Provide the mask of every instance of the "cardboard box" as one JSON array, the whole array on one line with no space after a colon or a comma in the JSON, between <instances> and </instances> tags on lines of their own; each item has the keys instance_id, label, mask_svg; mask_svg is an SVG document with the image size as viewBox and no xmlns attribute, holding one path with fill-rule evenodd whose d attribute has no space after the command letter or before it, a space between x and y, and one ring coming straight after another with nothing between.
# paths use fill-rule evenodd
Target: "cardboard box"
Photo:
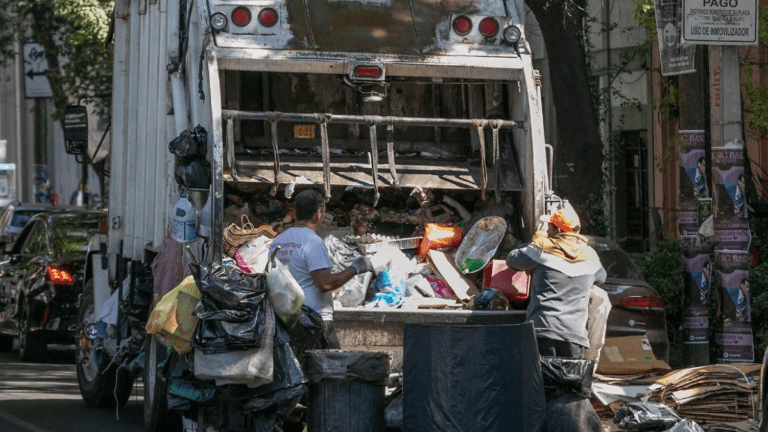
<instances>
[{"instance_id":1,"label":"cardboard box","mask_svg":"<svg viewBox=\"0 0 768 432\"><path fill-rule=\"evenodd\" d=\"M655 358L650 344L646 336L630 336L628 337L606 338L604 347L601 352L597 372L601 374L632 374L645 373L653 371L666 371L670 369L669 365L662 361Z\"/></svg>"},{"instance_id":2,"label":"cardboard box","mask_svg":"<svg viewBox=\"0 0 768 432\"><path fill-rule=\"evenodd\" d=\"M450 286L453 291L460 300L466 302L474 295L480 294L475 284L468 276L461 274L452 257L446 253L435 250L429 250L428 255L430 260L442 277Z\"/></svg>"},{"instance_id":3,"label":"cardboard box","mask_svg":"<svg viewBox=\"0 0 768 432\"><path fill-rule=\"evenodd\" d=\"M516 271L508 268L504 260L492 260L484 270L484 281L483 283L486 288L491 288L498 289L511 303L521 303L526 301L529 295L530 273L525 271Z\"/></svg>"}]
</instances>

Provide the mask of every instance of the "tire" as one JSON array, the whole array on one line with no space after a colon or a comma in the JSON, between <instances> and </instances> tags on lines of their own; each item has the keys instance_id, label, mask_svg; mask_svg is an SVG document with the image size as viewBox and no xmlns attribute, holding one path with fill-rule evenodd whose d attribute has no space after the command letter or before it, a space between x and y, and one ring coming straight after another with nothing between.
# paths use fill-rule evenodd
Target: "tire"
<instances>
[{"instance_id":1,"label":"tire","mask_svg":"<svg viewBox=\"0 0 768 432\"><path fill-rule=\"evenodd\" d=\"M130 397L133 385L133 381L129 373L125 370L118 372L116 366L110 363L111 359L104 352L96 352L84 336L85 326L89 323L93 322L95 313L93 302L93 280L88 280L81 301L78 317L78 327L79 331L75 338L76 352L76 368L78 383L83 400L89 407L110 408L117 406L121 407L126 404Z\"/></svg>"},{"instance_id":2,"label":"tire","mask_svg":"<svg viewBox=\"0 0 768 432\"><path fill-rule=\"evenodd\" d=\"M0 335L0 352L7 352L12 350L13 344L15 338L12 336Z\"/></svg>"},{"instance_id":3,"label":"tire","mask_svg":"<svg viewBox=\"0 0 768 432\"><path fill-rule=\"evenodd\" d=\"M42 360L47 353L47 343L42 335L38 332L32 332L28 317L30 313L28 304L26 299L22 299L21 310L19 318L19 354L22 360L28 362L36 362Z\"/></svg>"},{"instance_id":4,"label":"tire","mask_svg":"<svg viewBox=\"0 0 768 432\"><path fill-rule=\"evenodd\" d=\"M145 428L150 432L174 432L182 430L181 418L176 411L167 409L167 397L166 393L168 382L158 365L167 359L165 344L161 344L154 335L147 335L145 343L145 366L143 370L144 398L144 416Z\"/></svg>"}]
</instances>

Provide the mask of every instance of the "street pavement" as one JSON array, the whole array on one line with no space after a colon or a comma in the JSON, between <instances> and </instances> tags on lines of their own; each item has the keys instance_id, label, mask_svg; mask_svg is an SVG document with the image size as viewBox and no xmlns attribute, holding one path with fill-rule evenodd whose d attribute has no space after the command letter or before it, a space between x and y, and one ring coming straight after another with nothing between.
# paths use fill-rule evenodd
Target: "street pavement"
<instances>
[{"instance_id":1,"label":"street pavement","mask_svg":"<svg viewBox=\"0 0 768 432\"><path fill-rule=\"evenodd\" d=\"M17 348L10 352L0 353L0 432L137 432L144 431L143 422L143 406L141 384L134 386L133 394L129 402L117 412L113 409L92 409L87 407L80 396L74 364L74 346L51 345L46 360L40 363L25 363L19 358Z\"/></svg>"}]
</instances>

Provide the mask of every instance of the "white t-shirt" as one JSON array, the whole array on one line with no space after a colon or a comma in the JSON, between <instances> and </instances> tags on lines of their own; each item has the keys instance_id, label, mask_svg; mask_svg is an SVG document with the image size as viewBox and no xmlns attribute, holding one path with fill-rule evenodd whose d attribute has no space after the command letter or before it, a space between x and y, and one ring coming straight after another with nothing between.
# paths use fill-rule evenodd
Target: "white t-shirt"
<instances>
[{"instance_id":1,"label":"white t-shirt","mask_svg":"<svg viewBox=\"0 0 768 432\"><path fill-rule=\"evenodd\" d=\"M333 320L333 301L332 292L321 292L315 284L311 276L311 272L334 267L329 254L321 238L313 231L306 227L294 227L288 229L273 240L270 247L270 251L279 246L282 247L277 257L283 264L288 265L291 273L303 290L305 295L304 304L319 313L324 320Z\"/></svg>"}]
</instances>

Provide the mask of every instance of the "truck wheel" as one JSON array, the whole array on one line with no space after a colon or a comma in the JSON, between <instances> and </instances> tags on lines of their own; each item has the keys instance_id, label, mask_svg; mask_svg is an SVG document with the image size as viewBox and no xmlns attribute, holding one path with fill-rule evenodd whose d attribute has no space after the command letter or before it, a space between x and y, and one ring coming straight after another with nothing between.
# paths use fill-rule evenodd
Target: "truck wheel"
<instances>
[{"instance_id":1,"label":"truck wheel","mask_svg":"<svg viewBox=\"0 0 768 432\"><path fill-rule=\"evenodd\" d=\"M47 344L44 338L39 333L31 331L31 326L28 319L29 313L29 307L25 299L22 299L21 312L19 318L19 354L22 360L29 362L39 361L44 358L47 352Z\"/></svg>"},{"instance_id":2,"label":"truck wheel","mask_svg":"<svg viewBox=\"0 0 768 432\"><path fill-rule=\"evenodd\" d=\"M168 383L167 377L162 374L161 364L167 359L166 346L160 343L154 335L147 335L145 346L145 366L143 370L144 404L144 416L145 428L150 432L170 432L181 431L182 427L181 418L175 411L167 409L167 397L166 392Z\"/></svg>"},{"instance_id":3,"label":"truck wheel","mask_svg":"<svg viewBox=\"0 0 768 432\"><path fill-rule=\"evenodd\" d=\"M85 336L85 325L94 322L95 314L93 299L93 281L89 280L86 285L81 302L78 316L79 332L76 336L76 367L78 382L82 398L89 407L101 407L108 408L125 405L130 397L133 385L133 380L127 371L118 372L116 366L111 364L109 356L105 353L94 349L93 345Z\"/></svg>"}]
</instances>

